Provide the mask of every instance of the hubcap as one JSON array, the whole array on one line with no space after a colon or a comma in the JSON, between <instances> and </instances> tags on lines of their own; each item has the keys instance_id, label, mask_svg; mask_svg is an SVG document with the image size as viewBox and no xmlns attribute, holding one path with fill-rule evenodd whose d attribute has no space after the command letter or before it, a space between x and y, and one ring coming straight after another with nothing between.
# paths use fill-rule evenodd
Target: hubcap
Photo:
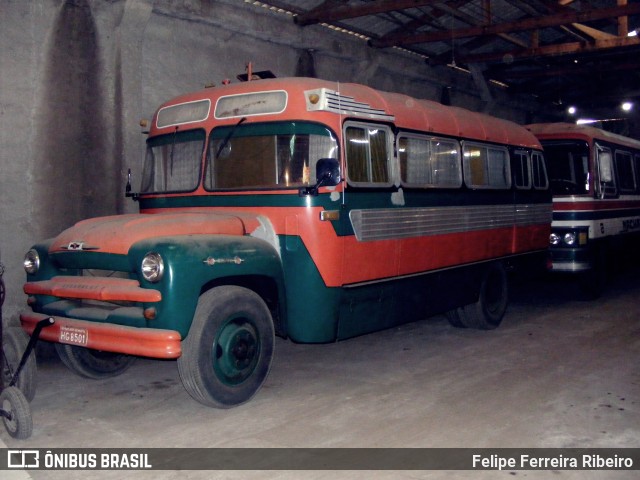
<instances>
[{"instance_id":1,"label":"hubcap","mask_svg":"<svg viewBox=\"0 0 640 480\"><path fill-rule=\"evenodd\" d=\"M253 325L245 319L232 319L220 328L217 338L213 346L213 367L216 374L221 381L227 385L233 386L242 383L254 372L259 356L259 336Z\"/></svg>"}]
</instances>

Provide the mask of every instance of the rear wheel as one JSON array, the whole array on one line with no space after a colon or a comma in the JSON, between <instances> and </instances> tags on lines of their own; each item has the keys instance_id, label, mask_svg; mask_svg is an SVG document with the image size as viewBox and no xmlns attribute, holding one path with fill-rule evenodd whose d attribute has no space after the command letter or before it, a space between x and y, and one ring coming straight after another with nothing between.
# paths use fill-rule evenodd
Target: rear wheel
<instances>
[{"instance_id":1,"label":"rear wheel","mask_svg":"<svg viewBox=\"0 0 640 480\"><path fill-rule=\"evenodd\" d=\"M73 372L85 378L98 379L113 377L120 375L130 367L134 362L136 357L123 354L100 351L72 345L62 344L55 344L56 350L62 362Z\"/></svg>"},{"instance_id":2,"label":"rear wheel","mask_svg":"<svg viewBox=\"0 0 640 480\"><path fill-rule=\"evenodd\" d=\"M25 352L29 342L29 337L21 328L13 327L9 327L3 333L2 339L4 358L4 362L2 365L3 385L8 386L13 378ZM36 362L35 353L33 350L28 357L16 381L15 386L21 391L28 401L33 401L36 391L36 379L37 367Z\"/></svg>"},{"instance_id":3,"label":"rear wheel","mask_svg":"<svg viewBox=\"0 0 640 480\"><path fill-rule=\"evenodd\" d=\"M506 271L502 264L498 263L490 265L484 273L481 283L479 297L476 302L455 309L447 312L447 317L452 325L459 328L493 329L499 326L506 311L508 302L508 283Z\"/></svg>"},{"instance_id":4,"label":"rear wheel","mask_svg":"<svg viewBox=\"0 0 640 480\"><path fill-rule=\"evenodd\" d=\"M193 398L204 405L220 408L229 408L246 402L254 396L264 383L271 366L275 341L274 327L270 311L261 297L254 292L245 288L234 286L221 286L208 291L200 297L189 333L183 343L183 354L178 360L178 368L184 387Z\"/></svg>"}]
</instances>

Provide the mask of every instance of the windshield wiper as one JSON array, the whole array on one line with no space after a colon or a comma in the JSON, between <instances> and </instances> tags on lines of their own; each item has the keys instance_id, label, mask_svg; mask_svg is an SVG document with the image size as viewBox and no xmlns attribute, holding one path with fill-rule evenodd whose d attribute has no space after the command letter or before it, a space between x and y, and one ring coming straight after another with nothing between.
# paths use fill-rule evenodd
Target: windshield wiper
<instances>
[{"instance_id":1,"label":"windshield wiper","mask_svg":"<svg viewBox=\"0 0 640 480\"><path fill-rule=\"evenodd\" d=\"M222 151L226 146L238 127L245 121L246 121L246 117L242 117L233 127L226 136L220 145L216 152L214 159L218 159Z\"/></svg>"}]
</instances>

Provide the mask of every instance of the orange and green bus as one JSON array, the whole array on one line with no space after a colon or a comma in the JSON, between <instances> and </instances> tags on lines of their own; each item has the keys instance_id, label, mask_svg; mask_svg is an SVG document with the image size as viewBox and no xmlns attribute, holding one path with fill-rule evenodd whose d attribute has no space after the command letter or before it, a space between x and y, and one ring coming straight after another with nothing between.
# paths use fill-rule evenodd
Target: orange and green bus
<instances>
[{"instance_id":1,"label":"orange and green bus","mask_svg":"<svg viewBox=\"0 0 640 480\"><path fill-rule=\"evenodd\" d=\"M305 78L282 78L223 85L174 98L159 107L150 125L140 190L127 193L139 202L140 212L85 220L47 241L36 244L26 255L28 309L21 314L22 327L30 333L38 321L51 316L56 324L42 331L42 337L53 342L64 363L75 373L94 379L122 373L136 356L177 360L180 375L188 394L205 405L226 408L246 402L259 390L270 370L276 335L300 343L324 343L347 339L443 312L456 327L492 329L501 323L508 304L508 269L546 266L552 206L542 148L538 140L521 125L479 113L357 85Z\"/></svg>"}]
</instances>

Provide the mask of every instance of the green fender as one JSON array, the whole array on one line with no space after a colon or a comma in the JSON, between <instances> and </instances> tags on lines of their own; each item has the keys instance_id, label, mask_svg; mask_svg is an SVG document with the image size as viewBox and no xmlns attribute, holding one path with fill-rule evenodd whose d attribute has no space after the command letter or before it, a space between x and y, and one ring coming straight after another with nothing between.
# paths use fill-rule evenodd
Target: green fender
<instances>
[{"instance_id":1,"label":"green fender","mask_svg":"<svg viewBox=\"0 0 640 480\"><path fill-rule=\"evenodd\" d=\"M162 301L157 304L149 304L144 307L156 307L156 318L148 322L148 327L177 330L185 339L189 331L199 297L202 293L216 286L230 284L246 286L256 291L263 297L272 311L277 332L286 331L285 312L285 294L282 264L279 254L273 246L263 240L248 236L214 235L186 235L150 238L136 243L129 249L129 260L131 264L131 270L137 272L142 288L151 288L161 291ZM142 276L140 270L141 262L145 255L151 252L157 252L162 256L164 263L164 276L157 284L146 281Z\"/></svg>"}]
</instances>

